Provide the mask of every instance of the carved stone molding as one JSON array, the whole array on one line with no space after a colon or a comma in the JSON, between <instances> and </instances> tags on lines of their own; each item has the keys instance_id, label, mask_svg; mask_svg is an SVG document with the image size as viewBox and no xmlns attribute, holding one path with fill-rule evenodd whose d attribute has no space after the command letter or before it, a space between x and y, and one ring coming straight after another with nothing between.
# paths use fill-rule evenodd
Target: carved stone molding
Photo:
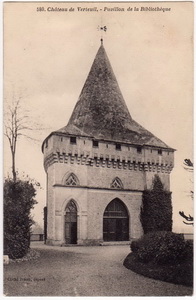
<instances>
[{"instance_id":1,"label":"carved stone molding","mask_svg":"<svg viewBox=\"0 0 196 300\"><path fill-rule=\"evenodd\" d=\"M85 156L83 155L79 156L76 154L70 154L62 153L56 152L58 153L51 153L45 158L44 163L45 170L47 170L49 166L50 166L55 163L74 164L84 165L92 167L112 168L117 169L137 171L154 172L168 173L168 174L172 171L173 167L173 163L163 163L159 164L158 162L151 162L148 158L148 162L141 162L141 160L138 161L136 157L132 158L132 160L129 156L129 160L124 157L123 156L123 160L121 160L118 155L118 157L113 156L111 159L107 157L108 158L100 157L102 158L94 157L89 157L89 155Z\"/></svg>"}]
</instances>

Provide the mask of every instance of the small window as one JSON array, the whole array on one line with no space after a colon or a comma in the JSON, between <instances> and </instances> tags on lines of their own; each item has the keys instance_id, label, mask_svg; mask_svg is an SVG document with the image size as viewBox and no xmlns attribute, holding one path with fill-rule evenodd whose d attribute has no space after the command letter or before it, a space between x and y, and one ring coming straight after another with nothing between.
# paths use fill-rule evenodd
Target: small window
<instances>
[{"instance_id":1,"label":"small window","mask_svg":"<svg viewBox=\"0 0 196 300\"><path fill-rule=\"evenodd\" d=\"M111 184L111 188L122 189L123 189L123 185L121 180L119 180L121 179L117 177L115 178L114 178Z\"/></svg>"},{"instance_id":2,"label":"small window","mask_svg":"<svg viewBox=\"0 0 196 300\"><path fill-rule=\"evenodd\" d=\"M45 143L45 148L48 148L48 138Z\"/></svg>"},{"instance_id":3,"label":"small window","mask_svg":"<svg viewBox=\"0 0 196 300\"><path fill-rule=\"evenodd\" d=\"M121 150L121 144L117 143L116 146L116 150Z\"/></svg>"},{"instance_id":4,"label":"small window","mask_svg":"<svg viewBox=\"0 0 196 300\"><path fill-rule=\"evenodd\" d=\"M99 147L99 142L95 140L93 140L93 147Z\"/></svg>"},{"instance_id":5,"label":"small window","mask_svg":"<svg viewBox=\"0 0 196 300\"><path fill-rule=\"evenodd\" d=\"M63 139L61 136L61 141L62 143Z\"/></svg>"},{"instance_id":6,"label":"small window","mask_svg":"<svg viewBox=\"0 0 196 300\"><path fill-rule=\"evenodd\" d=\"M74 186L75 186L79 185L79 181L75 174L71 173L65 181L65 185Z\"/></svg>"},{"instance_id":7,"label":"small window","mask_svg":"<svg viewBox=\"0 0 196 300\"><path fill-rule=\"evenodd\" d=\"M76 144L76 137L70 137L70 143L72 144Z\"/></svg>"},{"instance_id":8,"label":"small window","mask_svg":"<svg viewBox=\"0 0 196 300\"><path fill-rule=\"evenodd\" d=\"M142 151L142 147L138 146L140 147L137 147L137 153L141 153Z\"/></svg>"},{"instance_id":9,"label":"small window","mask_svg":"<svg viewBox=\"0 0 196 300\"><path fill-rule=\"evenodd\" d=\"M160 148L158 151L159 156L160 155L162 155L162 150Z\"/></svg>"}]
</instances>

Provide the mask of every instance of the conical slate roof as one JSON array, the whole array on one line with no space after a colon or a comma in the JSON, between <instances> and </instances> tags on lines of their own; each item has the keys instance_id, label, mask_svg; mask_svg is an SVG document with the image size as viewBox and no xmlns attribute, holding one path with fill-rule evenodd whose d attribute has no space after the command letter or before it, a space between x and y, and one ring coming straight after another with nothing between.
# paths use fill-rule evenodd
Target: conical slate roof
<instances>
[{"instance_id":1,"label":"conical slate roof","mask_svg":"<svg viewBox=\"0 0 196 300\"><path fill-rule=\"evenodd\" d=\"M83 88L80 95L67 126L62 128L56 132L74 135L85 136L89 136L97 139L108 140L118 142L122 142L139 145L150 145L159 147L170 148L163 142L132 119L122 95L103 45L101 44Z\"/></svg>"}]
</instances>

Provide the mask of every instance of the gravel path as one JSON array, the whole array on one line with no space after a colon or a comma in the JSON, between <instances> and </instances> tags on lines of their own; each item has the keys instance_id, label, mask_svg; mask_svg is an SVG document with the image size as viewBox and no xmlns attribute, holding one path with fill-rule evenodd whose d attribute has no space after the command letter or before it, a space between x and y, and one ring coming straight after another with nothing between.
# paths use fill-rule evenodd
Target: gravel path
<instances>
[{"instance_id":1,"label":"gravel path","mask_svg":"<svg viewBox=\"0 0 196 300\"><path fill-rule=\"evenodd\" d=\"M36 261L32 261L12 264L6 266L4 271L5 277L4 291L6 295L11 296L104 296L183 296L192 294L192 289L181 285L177 285L159 281L144 277L133 272L127 269L123 266L123 261L130 251L129 245L117 246L110 246L84 247L80 246L74 247L54 247L32 242L32 248L39 250L41 255ZM9 279L14 278L19 279L15 281ZM23 279L30 279L28 280L20 280Z\"/></svg>"}]
</instances>

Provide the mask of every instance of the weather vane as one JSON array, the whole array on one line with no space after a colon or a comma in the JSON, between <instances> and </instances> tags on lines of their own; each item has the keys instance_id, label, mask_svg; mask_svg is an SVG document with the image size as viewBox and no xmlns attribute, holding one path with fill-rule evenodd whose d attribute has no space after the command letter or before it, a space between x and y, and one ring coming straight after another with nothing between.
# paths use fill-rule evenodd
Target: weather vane
<instances>
[{"instance_id":1,"label":"weather vane","mask_svg":"<svg viewBox=\"0 0 196 300\"><path fill-rule=\"evenodd\" d=\"M105 33L107 31L107 27L105 26L99 26L98 25L97 30L101 31L101 44L103 44L103 38L102 34L103 30Z\"/></svg>"},{"instance_id":2,"label":"weather vane","mask_svg":"<svg viewBox=\"0 0 196 300\"><path fill-rule=\"evenodd\" d=\"M107 31L107 27L105 26L98 26L98 30L102 31L100 30L102 30L106 32Z\"/></svg>"}]
</instances>

